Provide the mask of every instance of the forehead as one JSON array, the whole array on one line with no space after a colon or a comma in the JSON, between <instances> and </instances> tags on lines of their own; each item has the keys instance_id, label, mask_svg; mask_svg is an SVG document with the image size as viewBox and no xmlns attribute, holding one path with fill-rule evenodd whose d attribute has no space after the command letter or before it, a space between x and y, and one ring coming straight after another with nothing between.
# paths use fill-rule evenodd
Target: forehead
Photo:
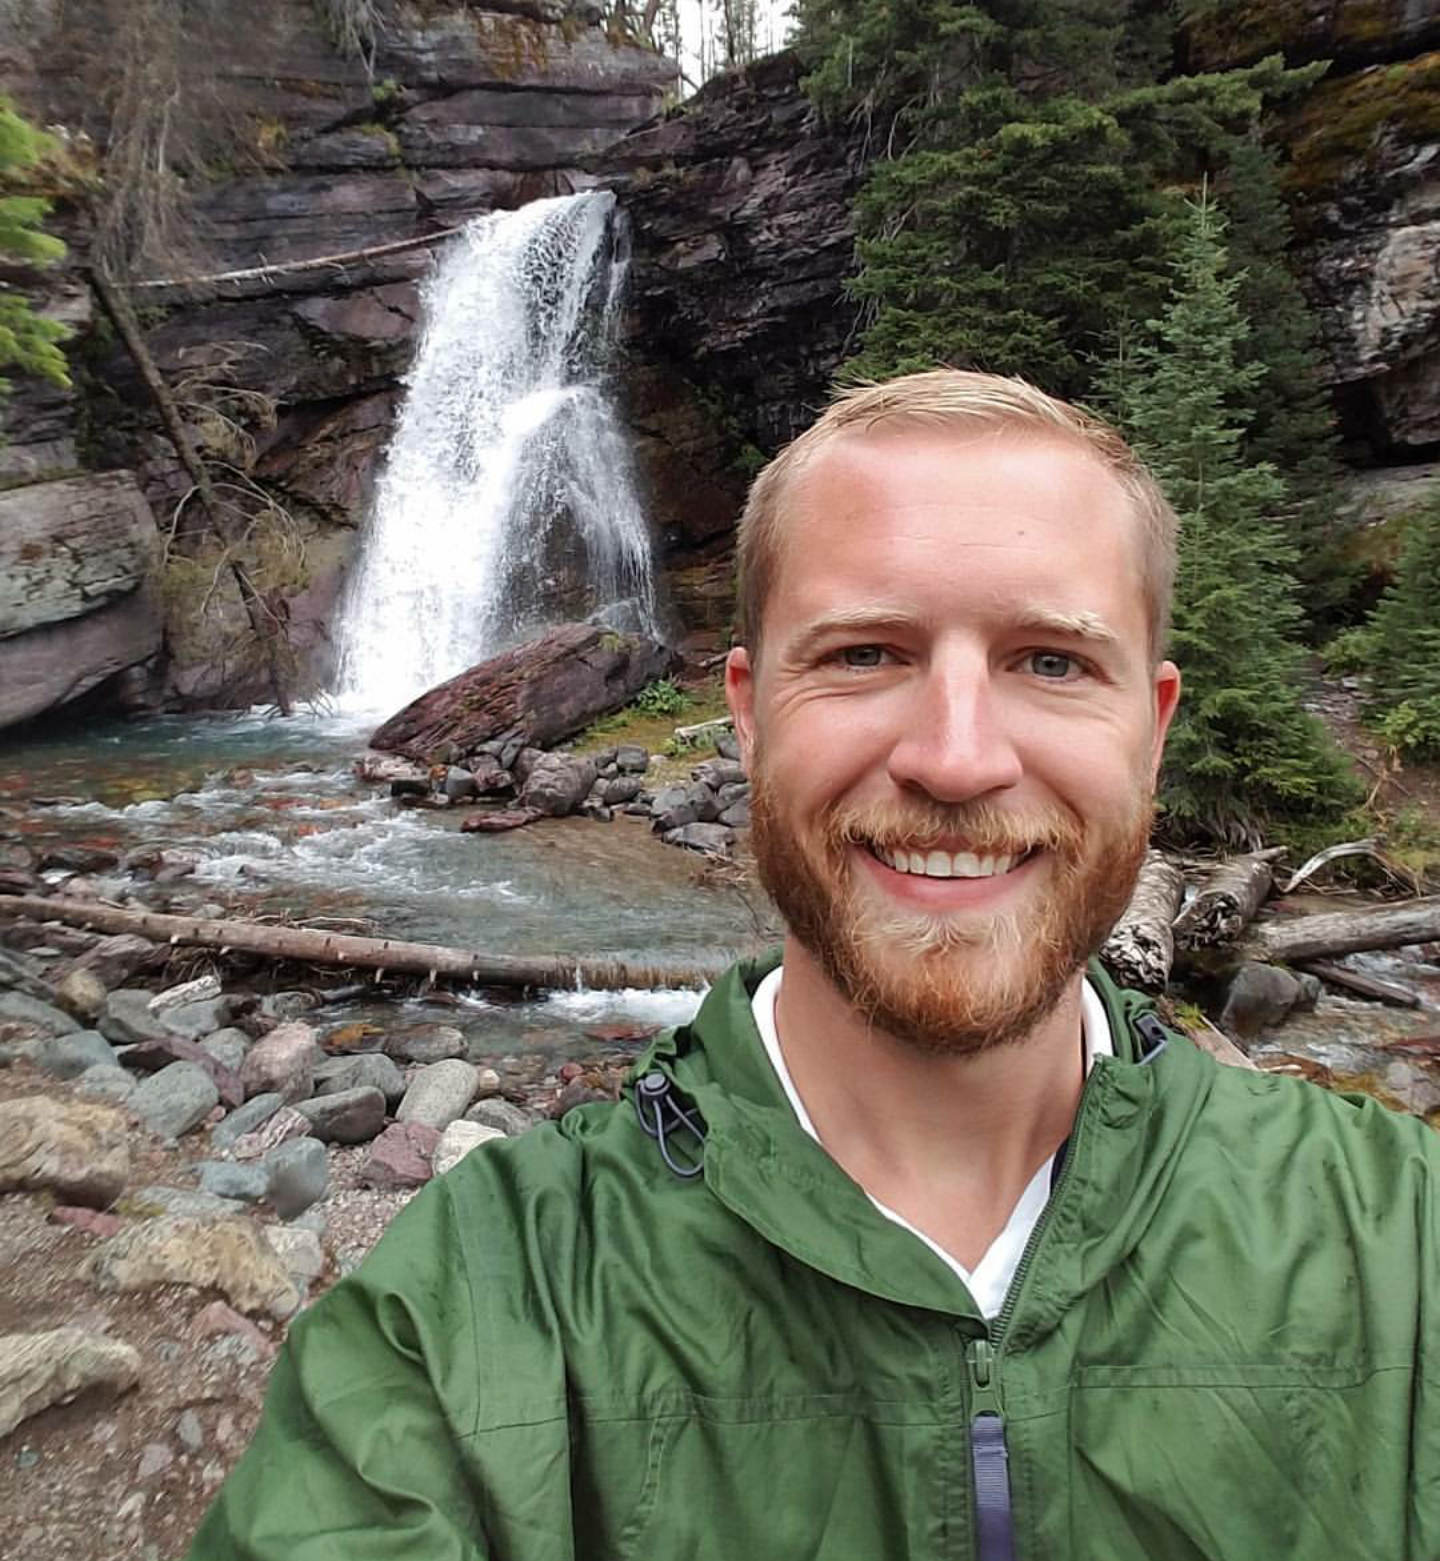
<instances>
[{"instance_id":1,"label":"forehead","mask_svg":"<svg viewBox=\"0 0 1440 1561\"><path fill-rule=\"evenodd\" d=\"M867 590L882 598L897 590L938 600L942 593L965 598L1014 595L1030 589L1058 598L1054 606L1075 610L1145 620L1141 529L1128 496L1109 469L1079 442L1061 434L905 426L877 432L846 432L815 451L792 477L782 500L783 517L766 615L802 613L835 590Z\"/></svg>"}]
</instances>

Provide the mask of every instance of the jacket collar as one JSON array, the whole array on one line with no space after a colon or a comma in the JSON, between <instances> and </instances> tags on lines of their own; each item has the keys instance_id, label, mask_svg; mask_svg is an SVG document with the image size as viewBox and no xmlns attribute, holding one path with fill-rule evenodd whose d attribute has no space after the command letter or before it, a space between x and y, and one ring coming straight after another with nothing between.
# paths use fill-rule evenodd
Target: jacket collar
<instances>
[{"instance_id":1,"label":"jacket collar","mask_svg":"<svg viewBox=\"0 0 1440 1561\"><path fill-rule=\"evenodd\" d=\"M704 1156L704 1183L717 1198L773 1245L838 1281L895 1302L980 1321L975 1305L948 1267L921 1242L879 1213L863 1191L798 1124L765 1052L750 1008L754 989L781 957L776 953L732 966L709 991L693 1023L658 1037L635 1071L661 1070L698 1108L708 1127ZM1207 1092L1214 1066L1185 1039L1170 1032L1168 1047L1150 1062L1139 1060L1150 1049L1135 1022L1152 1009L1147 998L1119 989L1094 961L1087 972L1106 1009L1116 1056L1098 1059L1086 1085L1064 1172L1023 1299L1011 1332L1043 1330L1085 1285L1123 1259L1138 1238L1155 1200L1164 1194L1178 1148Z\"/></svg>"}]
</instances>

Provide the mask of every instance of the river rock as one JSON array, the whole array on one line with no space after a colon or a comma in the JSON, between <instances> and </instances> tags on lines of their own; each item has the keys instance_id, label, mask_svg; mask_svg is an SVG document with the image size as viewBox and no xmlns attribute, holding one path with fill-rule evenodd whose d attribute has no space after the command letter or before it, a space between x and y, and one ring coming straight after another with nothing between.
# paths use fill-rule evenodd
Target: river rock
<instances>
[{"instance_id":1,"label":"river rock","mask_svg":"<svg viewBox=\"0 0 1440 1561\"><path fill-rule=\"evenodd\" d=\"M124 1190L130 1167L128 1119L123 1112L102 1104L32 1095L0 1103L0 1190L52 1190L65 1201L105 1208Z\"/></svg>"},{"instance_id":2,"label":"river rock","mask_svg":"<svg viewBox=\"0 0 1440 1561\"><path fill-rule=\"evenodd\" d=\"M159 963L165 956L165 951L161 946L135 934L115 934L103 938L71 962L65 974L83 970L92 972L109 989L120 987L138 973Z\"/></svg>"},{"instance_id":3,"label":"river rock","mask_svg":"<svg viewBox=\"0 0 1440 1561\"><path fill-rule=\"evenodd\" d=\"M202 1221L211 1221L243 1213L246 1209L243 1201L200 1189L176 1187L154 1184L137 1189L126 1201L127 1210L148 1217L171 1216Z\"/></svg>"},{"instance_id":4,"label":"river rock","mask_svg":"<svg viewBox=\"0 0 1440 1561\"><path fill-rule=\"evenodd\" d=\"M419 1068L413 1075L396 1113L396 1121L421 1124L440 1132L463 1113L475 1098L479 1076L476 1066L459 1059L449 1059Z\"/></svg>"},{"instance_id":5,"label":"river rock","mask_svg":"<svg viewBox=\"0 0 1440 1561\"><path fill-rule=\"evenodd\" d=\"M517 1136L544 1119L543 1113L533 1111L500 1098L478 1100L465 1112L464 1120L499 1130L507 1136Z\"/></svg>"},{"instance_id":6,"label":"river rock","mask_svg":"<svg viewBox=\"0 0 1440 1561\"><path fill-rule=\"evenodd\" d=\"M388 1032L385 1039L385 1050L390 1057L408 1063L424 1065L464 1056L468 1048L463 1033L455 1027L439 1023L426 1023Z\"/></svg>"},{"instance_id":7,"label":"river rock","mask_svg":"<svg viewBox=\"0 0 1440 1561\"><path fill-rule=\"evenodd\" d=\"M163 1043L171 1037L161 1018L150 1009L151 992L140 988L123 988L109 993L97 1027L103 1035L117 1044Z\"/></svg>"},{"instance_id":8,"label":"river rock","mask_svg":"<svg viewBox=\"0 0 1440 1561\"><path fill-rule=\"evenodd\" d=\"M211 1143L217 1149L230 1148L240 1138L257 1130L278 1112L285 1103L282 1095L276 1091L252 1097L228 1115L211 1130Z\"/></svg>"},{"instance_id":9,"label":"river rock","mask_svg":"<svg viewBox=\"0 0 1440 1561\"><path fill-rule=\"evenodd\" d=\"M220 1198L247 1203L256 1203L266 1197L268 1190L268 1176L264 1166L230 1161L204 1161L195 1166L200 1190Z\"/></svg>"},{"instance_id":10,"label":"river rock","mask_svg":"<svg viewBox=\"0 0 1440 1561\"><path fill-rule=\"evenodd\" d=\"M419 780L428 786L429 774L425 765L395 754L367 753L355 761L355 772L361 780L374 784L386 784L396 780Z\"/></svg>"},{"instance_id":11,"label":"river rock","mask_svg":"<svg viewBox=\"0 0 1440 1561\"><path fill-rule=\"evenodd\" d=\"M472 772L453 765L447 769L442 785L443 794L453 803L468 801L478 793L475 778Z\"/></svg>"},{"instance_id":12,"label":"river rock","mask_svg":"<svg viewBox=\"0 0 1440 1561\"><path fill-rule=\"evenodd\" d=\"M444 1130L432 1156L433 1175L444 1175L474 1149L491 1140L507 1136L503 1130L464 1119L458 1119L450 1123Z\"/></svg>"},{"instance_id":13,"label":"river rock","mask_svg":"<svg viewBox=\"0 0 1440 1561\"><path fill-rule=\"evenodd\" d=\"M751 821L751 810L749 798L745 797L738 800L721 811L716 822L730 829L748 828Z\"/></svg>"},{"instance_id":14,"label":"river rock","mask_svg":"<svg viewBox=\"0 0 1440 1561\"><path fill-rule=\"evenodd\" d=\"M527 809L492 809L468 814L461 823L461 833L499 833L525 827L541 816L537 810Z\"/></svg>"},{"instance_id":15,"label":"river rock","mask_svg":"<svg viewBox=\"0 0 1440 1561\"><path fill-rule=\"evenodd\" d=\"M187 1003L213 1000L222 994L219 978L212 974L207 974L194 979L162 990L150 997L149 1008L153 1013L162 1014Z\"/></svg>"},{"instance_id":16,"label":"river rock","mask_svg":"<svg viewBox=\"0 0 1440 1561\"><path fill-rule=\"evenodd\" d=\"M253 1039L244 1031L237 1028L227 1027L208 1035L199 1042L200 1046L225 1068L238 1077L239 1068L254 1043Z\"/></svg>"},{"instance_id":17,"label":"river rock","mask_svg":"<svg viewBox=\"0 0 1440 1561\"><path fill-rule=\"evenodd\" d=\"M302 1298L277 1257L249 1221L237 1218L209 1221L166 1215L136 1224L95 1248L84 1266L84 1274L103 1292L131 1292L175 1283L220 1291L233 1306L246 1313L266 1313L280 1320L292 1315Z\"/></svg>"},{"instance_id":18,"label":"river rock","mask_svg":"<svg viewBox=\"0 0 1440 1561\"><path fill-rule=\"evenodd\" d=\"M329 1181L328 1160L324 1146L316 1138L304 1137L280 1144L268 1152L263 1162L268 1178L268 1199L278 1215L285 1220L292 1220L325 1196Z\"/></svg>"},{"instance_id":19,"label":"river rock","mask_svg":"<svg viewBox=\"0 0 1440 1561\"><path fill-rule=\"evenodd\" d=\"M156 1040L138 1043L123 1049L118 1058L124 1065L145 1072L158 1072L180 1061L192 1063L204 1069L215 1083L220 1102L230 1109L238 1107L245 1098L244 1087L237 1072L225 1066L221 1059L201 1044L174 1034L167 1034Z\"/></svg>"},{"instance_id":20,"label":"river rock","mask_svg":"<svg viewBox=\"0 0 1440 1561\"><path fill-rule=\"evenodd\" d=\"M318 996L312 992L301 990L289 990L266 995L260 1002L260 1013L277 1021L283 1021L300 1018L313 1011L320 1005Z\"/></svg>"},{"instance_id":21,"label":"river rock","mask_svg":"<svg viewBox=\"0 0 1440 1561\"><path fill-rule=\"evenodd\" d=\"M55 1077L65 1079L75 1078L93 1067L119 1068L115 1051L104 1037L94 1030L82 1030L63 1035L49 1037L37 1043L31 1053L31 1060L44 1071Z\"/></svg>"},{"instance_id":22,"label":"river rock","mask_svg":"<svg viewBox=\"0 0 1440 1561\"><path fill-rule=\"evenodd\" d=\"M103 1011L108 994L108 988L93 969L72 969L59 980L56 990L58 1004L86 1025L95 1022Z\"/></svg>"},{"instance_id":23,"label":"river rock","mask_svg":"<svg viewBox=\"0 0 1440 1561\"><path fill-rule=\"evenodd\" d=\"M482 796L501 796L513 793L515 786L514 777L496 757L480 753L471 762L471 773L475 794Z\"/></svg>"},{"instance_id":24,"label":"river rock","mask_svg":"<svg viewBox=\"0 0 1440 1561\"><path fill-rule=\"evenodd\" d=\"M734 760L716 758L702 761L691 769L691 779L716 791L725 786L745 783L746 777L743 766Z\"/></svg>"},{"instance_id":25,"label":"river rock","mask_svg":"<svg viewBox=\"0 0 1440 1561\"><path fill-rule=\"evenodd\" d=\"M578 732L602 715L621 708L648 684L677 669L679 656L657 642L586 623L563 625L468 670L423 695L388 720L372 737L371 746L425 762L447 742L469 754L493 739L519 737L532 746L546 747Z\"/></svg>"},{"instance_id":26,"label":"river rock","mask_svg":"<svg viewBox=\"0 0 1440 1561\"><path fill-rule=\"evenodd\" d=\"M355 1144L370 1141L384 1128L386 1113L386 1099L378 1088L364 1086L318 1096L295 1107L310 1122L312 1135L323 1143Z\"/></svg>"},{"instance_id":27,"label":"river rock","mask_svg":"<svg viewBox=\"0 0 1440 1561\"><path fill-rule=\"evenodd\" d=\"M6 1436L24 1420L55 1404L68 1403L83 1392L97 1387L120 1393L137 1383L142 1368L139 1352L127 1343L77 1327L64 1327L50 1331L0 1336L0 1439Z\"/></svg>"},{"instance_id":28,"label":"river rock","mask_svg":"<svg viewBox=\"0 0 1440 1561\"><path fill-rule=\"evenodd\" d=\"M219 1092L211 1075L196 1062L178 1061L146 1078L130 1096L127 1105L156 1135L169 1139L178 1139L203 1124L219 1101Z\"/></svg>"},{"instance_id":29,"label":"river rock","mask_svg":"<svg viewBox=\"0 0 1440 1561\"><path fill-rule=\"evenodd\" d=\"M280 1145L310 1135L310 1122L294 1106L284 1105L257 1128L233 1139L228 1147L231 1157L238 1160L263 1158Z\"/></svg>"},{"instance_id":30,"label":"river rock","mask_svg":"<svg viewBox=\"0 0 1440 1561\"><path fill-rule=\"evenodd\" d=\"M83 1027L76 1019L53 1004L17 990L0 991L0 1023L7 1022L26 1026L42 1035L55 1036L77 1032Z\"/></svg>"},{"instance_id":31,"label":"river rock","mask_svg":"<svg viewBox=\"0 0 1440 1561\"><path fill-rule=\"evenodd\" d=\"M230 1026L246 1004L237 995L225 994L216 998L180 1004L164 1012L161 1016L162 1023L166 1029L186 1039L197 1041Z\"/></svg>"},{"instance_id":32,"label":"river rock","mask_svg":"<svg viewBox=\"0 0 1440 1561\"><path fill-rule=\"evenodd\" d=\"M302 1291L306 1289L325 1271L325 1255L317 1232L295 1225L270 1225L263 1228L263 1238L290 1277Z\"/></svg>"},{"instance_id":33,"label":"river rock","mask_svg":"<svg viewBox=\"0 0 1440 1561\"><path fill-rule=\"evenodd\" d=\"M396 1121L373 1141L361 1175L362 1183L383 1190L407 1190L424 1185L433 1175L433 1156L441 1137L440 1131L416 1121L406 1122Z\"/></svg>"},{"instance_id":34,"label":"river rock","mask_svg":"<svg viewBox=\"0 0 1440 1561\"><path fill-rule=\"evenodd\" d=\"M615 753L615 762L618 770L625 774L643 776L649 767L650 755L647 749L637 744L622 744L617 746Z\"/></svg>"},{"instance_id":35,"label":"river rock","mask_svg":"<svg viewBox=\"0 0 1440 1561\"><path fill-rule=\"evenodd\" d=\"M117 1064L91 1066L78 1076L75 1082L76 1093L86 1097L122 1105L136 1089L137 1081L133 1075Z\"/></svg>"},{"instance_id":36,"label":"river rock","mask_svg":"<svg viewBox=\"0 0 1440 1561\"><path fill-rule=\"evenodd\" d=\"M534 762L518 796L519 805L549 817L562 817L574 812L587 796L596 779L596 768L590 760L563 753L544 753Z\"/></svg>"},{"instance_id":37,"label":"river rock","mask_svg":"<svg viewBox=\"0 0 1440 1561\"><path fill-rule=\"evenodd\" d=\"M1244 962L1231 980L1220 1020L1221 1027L1229 1034L1240 1039L1252 1039L1263 1029L1280 1023L1292 1010L1301 996L1300 984L1294 975L1281 967L1257 962Z\"/></svg>"},{"instance_id":38,"label":"river rock","mask_svg":"<svg viewBox=\"0 0 1440 1561\"><path fill-rule=\"evenodd\" d=\"M328 1058L316 1068L317 1095L322 1096L353 1089L368 1087L380 1090L389 1108L395 1106L403 1096L405 1088L404 1076L393 1060L383 1053L361 1053L353 1056Z\"/></svg>"},{"instance_id":39,"label":"river rock","mask_svg":"<svg viewBox=\"0 0 1440 1561\"><path fill-rule=\"evenodd\" d=\"M731 830L722 824L695 822L664 832L661 838L666 844L709 855L728 855L731 849L733 838Z\"/></svg>"},{"instance_id":40,"label":"river rock","mask_svg":"<svg viewBox=\"0 0 1440 1561\"><path fill-rule=\"evenodd\" d=\"M323 1052L316 1042L316 1032L309 1024L296 1020L282 1024L257 1043L242 1063L240 1077L248 1096L272 1092L279 1092L288 1103L308 1097L313 1092L314 1068L323 1058Z\"/></svg>"}]
</instances>

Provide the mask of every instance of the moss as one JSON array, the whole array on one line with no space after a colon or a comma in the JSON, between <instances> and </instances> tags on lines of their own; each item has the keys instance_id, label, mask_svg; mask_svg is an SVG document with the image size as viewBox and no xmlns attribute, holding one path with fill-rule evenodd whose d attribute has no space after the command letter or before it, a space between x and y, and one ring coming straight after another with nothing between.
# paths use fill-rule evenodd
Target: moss
<instances>
[{"instance_id":1,"label":"moss","mask_svg":"<svg viewBox=\"0 0 1440 1561\"><path fill-rule=\"evenodd\" d=\"M1372 165L1388 137L1397 137L1415 144L1440 137L1440 51L1434 51L1408 62L1364 70L1342 78L1322 82L1283 126L1282 137L1290 148L1291 160L1284 181L1291 190L1303 196L1331 189L1357 169Z\"/></svg>"}]
</instances>

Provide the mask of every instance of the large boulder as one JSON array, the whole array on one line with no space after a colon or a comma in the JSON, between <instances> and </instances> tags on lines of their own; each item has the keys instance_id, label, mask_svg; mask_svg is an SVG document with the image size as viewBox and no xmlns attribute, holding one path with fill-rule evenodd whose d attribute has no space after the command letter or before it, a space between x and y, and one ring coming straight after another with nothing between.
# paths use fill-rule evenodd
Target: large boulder
<instances>
[{"instance_id":1,"label":"large boulder","mask_svg":"<svg viewBox=\"0 0 1440 1561\"><path fill-rule=\"evenodd\" d=\"M129 1172L129 1120L123 1113L103 1105L33 1096L0 1103L0 1190L51 1191L67 1202L106 1207L123 1191Z\"/></svg>"},{"instance_id":2,"label":"large boulder","mask_svg":"<svg viewBox=\"0 0 1440 1561\"><path fill-rule=\"evenodd\" d=\"M154 517L132 474L123 471L34 484L0 495L0 727L16 723L81 696L120 672L144 662L160 650L162 626L153 580L158 543Z\"/></svg>"},{"instance_id":3,"label":"large boulder","mask_svg":"<svg viewBox=\"0 0 1440 1561\"><path fill-rule=\"evenodd\" d=\"M585 623L563 625L472 668L423 695L385 722L371 738L371 746L429 763L440 754L469 754L491 740L517 736L535 747L546 747L578 732L600 716L621 708L648 684L677 670L677 653L655 641Z\"/></svg>"}]
</instances>

